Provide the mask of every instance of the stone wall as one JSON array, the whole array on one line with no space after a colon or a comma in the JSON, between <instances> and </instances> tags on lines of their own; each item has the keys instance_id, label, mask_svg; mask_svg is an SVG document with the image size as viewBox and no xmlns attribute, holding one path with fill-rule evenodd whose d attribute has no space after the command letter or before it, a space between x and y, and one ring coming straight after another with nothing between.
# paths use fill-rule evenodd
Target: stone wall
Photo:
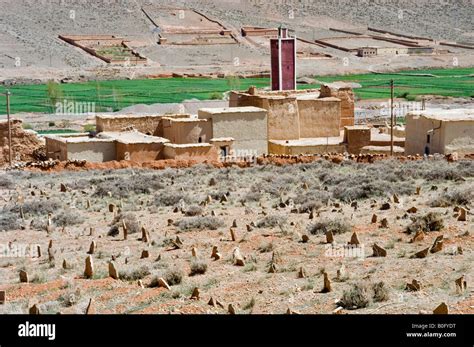
<instances>
[{"instance_id":1,"label":"stone wall","mask_svg":"<svg viewBox=\"0 0 474 347\"><path fill-rule=\"evenodd\" d=\"M11 122L12 144L12 160L14 161L18 160L23 161L27 161L34 160L33 153L35 150L40 148L44 145L44 141L41 140L34 131L28 130L24 130L22 126L22 121L17 119L12 119ZM8 121L0 121L0 166L7 164L9 159L8 132Z\"/></svg>"}]
</instances>

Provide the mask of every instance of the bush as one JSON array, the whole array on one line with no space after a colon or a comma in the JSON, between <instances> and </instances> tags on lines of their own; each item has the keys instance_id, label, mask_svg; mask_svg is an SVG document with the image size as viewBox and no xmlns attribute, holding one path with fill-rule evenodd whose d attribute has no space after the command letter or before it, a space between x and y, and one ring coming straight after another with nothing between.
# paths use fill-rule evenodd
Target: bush
<instances>
[{"instance_id":1,"label":"bush","mask_svg":"<svg viewBox=\"0 0 474 347\"><path fill-rule=\"evenodd\" d=\"M199 216L203 214L203 210L200 206L194 205L190 205L184 212L184 214L187 216Z\"/></svg>"},{"instance_id":2,"label":"bush","mask_svg":"<svg viewBox=\"0 0 474 347\"><path fill-rule=\"evenodd\" d=\"M150 274L149 268L146 266L142 266L142 267L134 269L130 269L120 270L119 273L119 277L121 280L130 281L136 281L142 279Z\"/></svg>"},{"instance_id":3,"label":"bush","mask_svg":"<svg viewBox=\"0 0 474 347\"><path fill-rule=\"evenodd\" d=\"M5 175L0 175L0 188L9 189L13 188L14 187L14 183L10 178Z\"/></svg>"},{"instance_id":4,"label":"bush","mask_svg":"<svg viewBox=\"0 0 474 347\"><path fill-rule=\"evenodd\" d=\"M19 215L13 213L8 211L2 211L0 215L0 232L1 230L10 231L15 230L19 230L22 226L19 220Z\"/></svg>"},{"instance_id":5,"label":"bush","mask_svg":"<svg viewBox=\"0 0 474 347\"><path fill-rule=\"evenodd\" d=\"M342 296L341 303L343 307L347 309L362 308L369 306L372 300L373 294L372 288L366 283L357 283L352 285L352 288L344 291Z\"/></svg>"},{"instance_id":6,"label":"bush","mask_svg":"<svg viewBox=\"0 0 474 347\"><path fill-rule=\"evenodd\" d=\"M444 223L443 219L441 215L437 213L430 212L423 216L412 217L412 223L407 227L406 232L410 234L419 231L427 232L434 231L440 231L444 227Z\"/></svg>"},{"instance_id":7,"label":"bush","mask_svg":"<svg viewBox=\"0 0 474 347\"><path fill-rule=\"evenodd\" d=\"M272 228L286 224L287 220L287 216L273 215L267 215L262 219L257 222L257 227L260 228Z\"/></svg>"},{"instance_id":8,"label":"bush","mask_svg":"<svg viewBox=\"0 0 474 347\"><path fill-rule=\"evenodd\" d=\"M120 213L114 218L112 222L111 227L108 233L108 236L117 236L121 227L122 227L124 220L126 225L128 234L137 233L141 231L141 227L137 218L135 214L131 213Z\"/></svg>"},{"instance_id":9,"label":"bush","mask_svg":"<svg viewBox=\"0 0 474 347\"><path fill-rule=\"evenodd\" d=\"M431 207L447 207L455 205L466 205L470 203L470 202L474 200L474 190L472 190L472 187L467 187L463 188L456 188L450 191L444 192L440 194L431 201Z\"/></svg>"},{"instance_id":10,"label":"bush","mask_svg":"<svg viewBox=\"0 0 474 347\"><path fill-rule=\"evenodd\" d=\"M155 195L154 200L154 205L159 207L164 206L173 206L177 204L182 200L186 203L190 203L193 201L192 200L188 195L183 192L164 191L159 194Z\"/></svg>"},{"instance_id":11,"label":"bush","mask_svg":"<svg viewBox=\"0 0 474 347\"><path fill-rule=\"evenodd\" d=\"M208 263L202 260L194 260L191 264L191 269L190 276L192 276L200 274L204 274L207 271Z\"/></svg>"},{"instance_id":12,"label":"bush","mask_svg":"<svg viewBox=\"0 0 474 347\"><path fill-rule=\"evenodd\" d=\"M44 216L49 213L53 213L62 208L63 204L57 199L51 199L45 200L41 199L27 202L23 204L23 210L25 214L39 216L39 215ZM20 209L17 205L12 211L19 213Z\"/></svg>"},{"instance_id":13,"label":"bush","mask_svg":"<svg viewBox=\"0 0 474 347\"><path fill-rule=\"evenodd\" d=\"M52 220L54 224L58 226L63 227L82 224L85 220L83 216L78 213L78 211L64 210L53 216Z\"/></svg>"},{"instance_id":14,"label":"bush","mask_svg":"<svg viewBox=\"0 0 474 347\"><path fill-rule=\"evenodd\" d=\"M240 202L245 202L243 203L250 202L258 202L262 198L262 194L259 192L253 192L251 191L247 193L240 199Z\"/></svg>"},{"instance_id":15,"label":"bush","mask_svg":"<svg viewBox=\"0 0 474 347\"><path fill-rule=\"evenodd\" d=\"M312 234L312 235L325 234L330 231L334 234L341 234L345 233L350 232L352 228L350 224L347 220L341 220L324 220L320 222L317 222L308 226L308 232Z\"/></svg>"},{"instance_id":16,"label":"bush","mask_svg":"<svg viewBox=\"0 0 474 347\"><path fill-rule=\"evenodd\" d=\"M259 252L263 253L267 253L273 251L273 243L271 242L267 242L262 244L261 244L258 249Z\"/></svg>"},{"instance_id":17,"label":"bush","mask_svg":"<svg viewBox=\"0 0 474 347\"><path fill-rule=\"evenodd\" d=\"M390 294L389 289L384 282L379 282L374 284L372 288L374 293L373 298L375 302L379 302L386 301L390 298L389 292Z\"/></svg>"},{"instance_id":18,"label":"bush","mask_svg":"<svg viewBox=\"0 0 474 347\"><path fill-rule=\"evenodd\" d=\"M182 270L178 268L172 268L165 272L164 277L165 281L171 286L180 284L182 282L183 274Z\"/></svg>"},{"instance_id":19,"label":"bush","mask_svg":"<svg viewBox=\"0 0 474 347\"><path fill-rule=\"evenodd\" d=\"M99 197L107 197L110 192L113 197L126 198L130 196L130 194L150 194L154 191L164 188L164 186L160 183L160 179L155 175L150 175L136 174L130 177L108 177L100 179L94 179L90 181L91 184L96 185L96 189L93 195Z\"/></svg>"},{"instance_id":20,"label":"bush","mask_svg":"<svg viewBox=\"0 0 474 347\"><path fill-rule=\"evenodd\" d=\"M174 223L179 229L184 231L189 230L199 230L206 229L215 230L222 226L223 222L219 219L215 217L211 216L197 216L195 217L191 217L183 219Z\"/></svg>"}]
</instances>

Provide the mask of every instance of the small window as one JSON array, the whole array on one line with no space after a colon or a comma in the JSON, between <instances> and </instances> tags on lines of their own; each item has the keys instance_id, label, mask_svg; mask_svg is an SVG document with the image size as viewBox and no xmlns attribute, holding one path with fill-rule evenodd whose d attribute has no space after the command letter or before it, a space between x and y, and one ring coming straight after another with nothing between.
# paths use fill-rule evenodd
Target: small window
<instances>
[{"instance_id":1,"label":"small window","mask_svg":"<svg viewBox=\"0 0 474 347\"><path fill-rule=\"evenodd\" d=\"M430 134L428 134L427 137L427 142L429 145L430 141Z\"/></svg>"}]
</instances>

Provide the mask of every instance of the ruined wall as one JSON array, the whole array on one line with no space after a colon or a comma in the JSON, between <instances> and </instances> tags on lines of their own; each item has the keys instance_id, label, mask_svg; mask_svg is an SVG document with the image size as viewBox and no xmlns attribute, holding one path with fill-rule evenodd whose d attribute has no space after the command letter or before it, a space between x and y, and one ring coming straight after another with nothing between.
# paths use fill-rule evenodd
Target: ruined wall
<instances>
[{"instance_id":1,"label":"ruined wall","mask_svg":"<svg viewBox=\"0 0 474 347\"><path fill-rule=\"evenodd\" d=\"M405 154L410 155L419 154L423 155L425 152L425 148L428 148L430 153L443 153L442 144L443 133L442 126L442 121L432 119L422 116L410 114L406 114L406 131L405 150ZM430 135L430 144L427 143L427 136L429 131L436 128L440 128Z\"/></svg>"},{"instance_id":2,"label":"ruined wall","mask_svg":"<svg viewBox=\"0 0 474 347\"><path fill-rule=\"evenodd\" d=\"M203 143L209 142L212 137L212 127L211 123L204 119L200 120L186 121L175 121L164 118L163 121L163 137L171 141L171 143L178 144Z\"/></svg>"},{"instance_id":3,"label":"ruined wall","mask_svg":"<svg viewBox=\"0 0 474 347\"><path fill-rule=\"evenodd\" d=\"M320 97L335 97L341 100L341 116L340 129L342 129L346 126L351 126L355 124L354 119L354 109L355 97L352 88L342 88L336 89L322 84L320 91Z\"/></svg>"},{"instance_id":4,"label":"ruined wall","mask_svg":"<svg viewBox=\"0 0 474 347\"><path fill-rule=\"evenodd\" d=\"M447 154L455 152L459 154L474 154L474 120L465 120L463 121L447 121L443 122L444 126L444 135L442 143L444 151L443 154Z\"/></svg>"},{"instance_id":5,"label":"ruined wall","mask_svg":"<svg viewBox=\"0 0 474 347\"><path fill-rule=\"evenodd\" d=\"M24 130L22 126L22 121L17 119L11 119L12 145L12 157L13 161L18 160L25 161L34 160L33 152L44 145L44 143L37 135L34 131ZM8 135L8 121L0 121L0 166L8 163L9 158Z\"/></svg>"},{"instance_id":6,"label":"ruined wall","mask_svg":"<svg viewBox=\"0 0 474 347\"><path fill-rule=\"evenodd\" d=\"M319 99L297 100L298 105L300 128L300 137L303 138L328 137L336 137L340 135L341 102L341 100L336 98L319 98Z\"/></svg>"},{"instance_id":7,"label":"ruined wall","mask_svg":"<svg viewBox=\"0 0 474 347\"><path fill-rule=\"evenodd\" d=\"M346 126L344 129L344 141L347 146L348 152L352 154L357 154L361 153L363 147L371 145L371 129L366 126Z\"/></svg>"},{"instance_id":8,"label":"ruined wall","mask_svg":"<svg viewBox=\"0 0 474 347\"><path fill-rule=\"evenodd\" d=\"M128 160L139 163L144 162L162 159L165 157L163 151L164 147L164 143L125 143L117 141L116 146L116 156L117 160Z\"/></svg>"},{"instance_id":9,"label":"ruined wall","mask_svg":"<svg viewBox=\"0 0 474 347\"><path fill-rule=\"evenodd\" d=\"M270 153L280 155L288 155L311 154L321 154L325 153L334 152L342 153L347 150L345 144L313 145L315 146L310 145L285 145L272 142L269 142L269 149Z\"/></svg>"},{"instance_id":10,"label":"ruined wall","mask_svg":"<svg viewBox=\"0 0 474 347\"><path fill-rule=\"evenodd\" d=\"M46 152L47 158L50 158L56 160L65 161L68 159L67 156L67 146L66 142L59 139L56 139L51 137L47 137L45 138L46 142Z\"/></svg>"},{"instance_id":11,"label":"ruined wall","mask_svg":"<svg viewBox=\"0 0 474 347\"><path fill-rule=\"evenodd\" d=\"M100 115L96 116L96 126L97 132L114 132L123 131L124 129L132 127L142 133L154 136L162 137L163 133L162 122L162 117L173 118L188 118L191 116L187 114L177 114L173 115L146 115L142 116L128 115L116 115L118 116Z\"/></svg>"}]
</instances>

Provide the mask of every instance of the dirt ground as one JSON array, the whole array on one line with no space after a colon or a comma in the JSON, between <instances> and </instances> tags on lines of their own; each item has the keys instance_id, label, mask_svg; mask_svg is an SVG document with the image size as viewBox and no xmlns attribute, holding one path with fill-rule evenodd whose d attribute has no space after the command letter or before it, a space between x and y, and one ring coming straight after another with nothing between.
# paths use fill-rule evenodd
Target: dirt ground
<instances>
[{"instance_id":1,"label":"dirt ground","mask_svg":"<svg viewBox=\"0 0 474 347\"><path fill-rule=\"evenodd\" d=\"M474 313L474 301L471 283L474 259L473 243L474 160L465 160L449 163L443 159L434 158L427 160L409 161L383 160L370 164L346 160L333 162L324 160L288 165L260 164L245 168L199 165L188 168L93 170L50 172L10 172L0 174L0 231L0 290L6 291L7 302L0 306L0 313L25 313L36 302L42 313L83 313L92 298L96 313L166 314L173 313L227 314L230 303L237 314L280 314L289 310L305 314L330 313L340 306L342 314L431 313L442 302L447 303L450 313ZM417 252L433 246L436 237L444 236L442 249L421 259L411 257ZM89 254L93 260L94 272L91 279L84 276L85 262ZM115 280L109 276L108 265L113 258L120 277ZM464 275L468 285L465 291L456 290L455 281ZM373 257L374 242L387 251L386 257ZM360 242L359 248L343 248L353 237L355 232ZM415 279L421 283L420 291L408 291L405 286ZM237 247L244 259L243 266L237 266L233 254ZM324 230L332 230L335 242L330 249ZM324 272L331 283L331 290L323 294ZM165 278L171 289L155 286L158 278ZM30 283L20 283L20 270L27 271ZM412 242L416 231L425 230L423 239ZM466 221L459 221L460 207L467 211ZM215 245L221 258L215 261L211 256ZM195 288L199 289L200 299L190 299ZM93 240L97 246L92 254L87 253ZM122 220L127 227L128 235L125 241ZM142 250L149 251L149 257L142 259ZM207 304L211 298L219 303L214 306ZM37 256L37 244L41 249L41 257ZM143 226L148 240L143 240ZM48 212L52 221L48 227Z\"/></svg>"}]
</instances>

